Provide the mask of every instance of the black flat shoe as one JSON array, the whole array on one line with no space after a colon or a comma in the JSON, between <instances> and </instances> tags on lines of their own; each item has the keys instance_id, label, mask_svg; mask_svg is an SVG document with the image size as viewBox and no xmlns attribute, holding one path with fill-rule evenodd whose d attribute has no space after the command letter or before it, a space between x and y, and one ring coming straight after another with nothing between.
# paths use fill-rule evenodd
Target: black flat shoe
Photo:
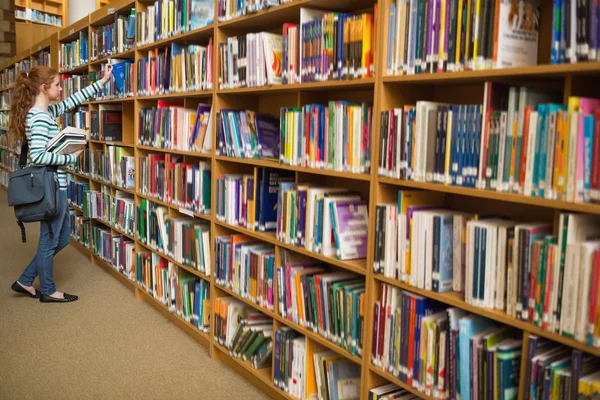
<instances>
[{"instance_id":1,"label":"black flat shoe","mask_svg":"<svg viewBox=\"0 0 600 400\"><path fill-rule=\"evenodd\" d=\"M78 300L78 296L65 293L64 294L64 298L56 298L40 293L39 300L40 298L40 302L45 303L59 302L60 303L72 302Z\"/></svg>"},{"instance_id":2,"label":"black flat shoe","mask_svg":"<svg viewBox=\"0 0 600 400\"><path fill-rule=\"evenodd\" d=\"M35 295L32 294L24 288L16 281L12 284L11 289L14 291L18 293L27 295L33 298L39 298L40 296L40 292L36 290L36 291Z\"/></svg>"}]
</instances>

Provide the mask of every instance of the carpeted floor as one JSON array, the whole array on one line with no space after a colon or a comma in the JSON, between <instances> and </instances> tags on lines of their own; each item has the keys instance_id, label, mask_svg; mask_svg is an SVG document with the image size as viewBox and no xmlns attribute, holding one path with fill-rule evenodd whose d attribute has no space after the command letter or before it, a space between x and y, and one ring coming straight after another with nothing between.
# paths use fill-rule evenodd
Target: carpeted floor
<instances>
[{"instance_id":1,"label":"carpeted floor","mask_svg":"<svg viewBox=\"0 0 600 400\"><path fill-rule=\"evenodd\" d=\"M170 322L147 303L135 300L134 294L100 267L91 264L88 258L72 246L65 248L55 259L54 275L58 290L79 295L80 299L72 304L42 304L35 300L11 292L10 287L33 257L38 240L39 226L32 224L27 226L28 244L22 244L12 209L7 206L6 191L0 188L0 399L145 399L255 399L267 398L257 389L222 363L210 359L207 350Z\"/></svg>"}]
</instances>

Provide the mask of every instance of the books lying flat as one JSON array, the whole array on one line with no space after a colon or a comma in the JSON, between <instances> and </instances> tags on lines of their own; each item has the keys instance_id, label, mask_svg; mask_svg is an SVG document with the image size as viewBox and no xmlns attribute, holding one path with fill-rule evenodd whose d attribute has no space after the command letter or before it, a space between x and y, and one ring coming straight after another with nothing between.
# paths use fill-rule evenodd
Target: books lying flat
<instances>
[{"instance_id":1,"label":"books lying flat","mask_svg":"<svg viewBox=\"0 0 600 400\"><path fill-rule=\"evenodd\" d=\"M70 154L84 148L87 143L88 137L87 131L77 128L71 127L67 127L49 141L46 150L56 154Z\"/></svg>"}]
</instances>

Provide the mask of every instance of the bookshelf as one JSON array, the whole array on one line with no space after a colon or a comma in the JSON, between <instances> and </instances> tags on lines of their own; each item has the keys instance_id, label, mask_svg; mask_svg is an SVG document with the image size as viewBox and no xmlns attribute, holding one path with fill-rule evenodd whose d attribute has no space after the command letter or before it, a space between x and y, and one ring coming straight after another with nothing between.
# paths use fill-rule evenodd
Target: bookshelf
<instances>
[{"instance_id":1,"label":"bookshelf","mask_svg":"<svg viewBox=\"0 0 600 400\"><path fill-rule=\"evenodd\" d=\"M251 308L271 317L274 331L285 326L304 336L308 343L321 346L361 366L361 399L368 399L370 390L387 382L392 382L424 399L432 399L372 364L370 351L373 339L374 305L381 293L381 285L386 284L496 321L521 331L525 349L530 335L538 336L599 357L600 349L536 326L500 311L481 308L467 303L459 292L440 293L418 288L374 272L372 267L375 256L376 205L396 202L398 190L416 189L445 194L444 206L455 210L501 214L518 221L548 221L556 234L561 211L600 215L600 204L570 202L460 186L385 177L378 173L380 133L379 115L382 111L413 104L422 100L469 103L483 103L485 82L554 88L562 93L565 104L570 96L595 96L600 85L600 62L550 65L549 41L551 36L552 2L541 3L538 55L538 65L514 68L392 76L386 74L384 63L387 57L386 40L378 40L375 49L375 77L259 87L223 89L219 86L219 45L226 43L229 37L261 31L280 32L283 23L300 21L300 8L374 13L374 1L297 0L251 14L212 24L150 43L136 43L132 49L88 61L60 72L68 74L86 74L100 71L104 63L113 58L133 60L135 65L154 51L175 43L207 46L211 38L213 45L212 88L187 92L143 95L135 90L132 97L94 100L85 105L90 112L99 110L101 105L122 105L123 135L121 142L90 140L90 151L109 153L109 146L118 146L134 157L139 172L141 159L149 155L180 156L187 162L207 162L211 168L211 215L193 212L143 193L138 173L133 188L126 189L85 173L70 171L75 182L88 183L90 190L105 191L114 197L118 191L133 196L135 207L146 201L164 206L170 218L191 217L210 226L210 253L215 256L215 237L242 234L274 247L275 265L281 265L281 250L309 257L331 267L333 271L352 272L365 280L366 293L363 355L354 354L315 332L282 316L277 309L278 294L275 290L275 311L258 305L230 288L216 282L214 271L208 276L143 242L136 233L132 235L99 218L90 219L90 228L103 227L113 234L134 241L135 252L152 252L173 263L179 275L189 274L209 282L211 303L218 297L230 296ZM226 174L251 174L256 167L272 168L293 173L295 182L342 187L358 192L368 203L369 215L368 253L364 259L344 261L280 241L275 233L256 231L224 222L216 217L216 187L218 176ZM279 116L280 107L297 107L339 100L346 100L372 103L371 166L368 174L285 165L273 161L230 157L217 154L217 113L229 109L245 109ZM200 103L211 104L213 117L212 152L202 152L159 148L138 143L141 128L139 116L144 109L157 106L159 100L178 101L186 108L194 108ZM255 370L250 364L232 356L215 338L212 324L208 333L200 330L143 289L136 281L125 276L90 249L73 240L75 246L89 256L91 261L107 270L134 292L136 299L146 301L209 350L211 358L224 362L273 398L295 398L273 385L274 367ZM108 4L99 0L99 10L30 48L29 54L21 54L0 67L5 71L27 57L34 59L42 50L49 49L52 67L59 65L60 46L77 40L84 31L91 37L93 31L114 21L115 14L126 16L133 10L144 13L151 3L131 0L113 0ZM392 0L381 0L377 9L377 38L387 38L389 28L387 12ZM71 206L75 215L82 215L82 208ZM216 311L211 304L211 321L215 321ZM521 373L519 393L525 383Z\"/></svg>"}]
</instances>

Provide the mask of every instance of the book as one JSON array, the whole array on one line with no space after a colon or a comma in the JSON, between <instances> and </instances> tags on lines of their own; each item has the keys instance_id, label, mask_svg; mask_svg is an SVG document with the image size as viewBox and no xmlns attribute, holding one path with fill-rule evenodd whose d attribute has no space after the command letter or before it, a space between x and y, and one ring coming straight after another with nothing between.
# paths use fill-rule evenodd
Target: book
<instances>
[{"instance_id":1,"label":"book","mask_svg":"<svg viewBox=\"0 0 600 400\"><path fill-rule=\"evenodd\" d=\"M58 154L70 154L82 149L87 145L89 134L87 131L73 127L66 127L57 135L48 142L46 146L46 151Z\"/></svg>"}]
</instances>

